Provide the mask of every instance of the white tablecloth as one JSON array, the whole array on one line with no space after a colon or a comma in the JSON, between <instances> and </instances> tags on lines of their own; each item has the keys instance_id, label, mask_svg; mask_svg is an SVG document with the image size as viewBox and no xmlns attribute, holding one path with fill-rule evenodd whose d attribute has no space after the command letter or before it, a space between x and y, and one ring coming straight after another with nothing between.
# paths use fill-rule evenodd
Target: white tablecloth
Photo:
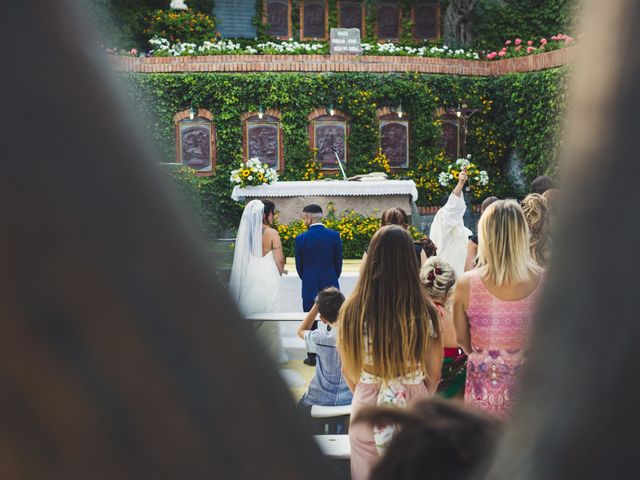
<instances>
[{"instance_id":1,"label":"white tablecloth","mask_svg":"<svg viewBox=\"0 0 640 480\"><path fill-rule=\"evenodd\" d=\"M329 196L373 196L396 195L411 195L414 202L418 199L418 193L415 183L411 180L386 180L382 181L286 181L278 182L268 185L252 186L244 188L234 187L231 197L235 202L246 198L267 197Z\"/></svg>"}]
</instances>

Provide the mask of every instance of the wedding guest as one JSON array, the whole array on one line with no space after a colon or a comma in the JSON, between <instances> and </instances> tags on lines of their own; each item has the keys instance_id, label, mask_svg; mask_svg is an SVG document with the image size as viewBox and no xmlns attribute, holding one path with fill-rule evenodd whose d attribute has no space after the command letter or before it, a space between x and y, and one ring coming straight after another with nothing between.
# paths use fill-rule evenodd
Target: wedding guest
<instances>
[{"instance_id":1,"label":"wedding guest","mask_svg":"<svg viewBox=\"0 0 640 480\"><path fill-rule=\"evenodd\" d=\"M493 454L502 432L502 426L500 422L489 416L465 407L459 403L436 398L417 402L408 409L370 408L362 411L353 422L382 423L391 423L399 426L399 431L391 441L385 454L373 469L369 480L401 479L406 480L422 480L426 478L453 480L468 480L473 474L482 479L488 471Z\"/></svg>"},{"instance_id":2,"label":"wedding guest","mask_svg":"<svg viewBox=\"0 0 640 480\"><path fill-rule=\"evenodd\" d=\"M470 236L467 245L467 254L465 262L465 266L464 271L468 271L474 268L476 261L477 257L478 241L478 236L479 235L475 234ZM482 201L481 208L481 214L485 211L487 207L496 201L499 200L498 197L493 196L489 196Z\"/></svg>"},{"instance_id":3,"label":"wedding guest","mask_svg":"<svg viewBox=\"0 0 640 480\"><path fill-rule=\"evenodd\" d=\"M436 246L430 238L426 237L424 237L420 242L423 251L428 259L429 258L437 255L437 248Z\"/></svg>"},{"instance_id":4,"label":"wedding guest","mask_svg":"<svg viewBox=\"0 0 640 480\"><path fill-rule=\"evenodd\" d=\"M542 267L546 267L549 260L551 251L550 214L546 199L543 195L535 194L528 194L522 202L522 209L530 231L530 247L532 258Z\"/></svg>"},{"instance_id":5,"label":"wedding guest","mask_svg":"<svg viewBox=\"0 0 640 480\"><path fill-rule=\"evenodd\" d=\"M431 225L429 236L438 248L438 255L452 266L457 276L461 275L464 271L468 238L472 233L469 229L465 227L463 218L466 210L466 206L463 194L463 188L467 180L467 172L463 169L459 175L458 182L448 198L446 203L436 214Z\"/></svg>"},{"instance_id":6,"label":"wedding guest","mask_svg":"<svg viewBox=\"0 0 640 480\"><path fill-rule=\"evenodd\" d=\"M546 199L550 214L553 218L557 212L557 204L559 192L558 188L551 188L542 194L545 199Z\"/></svg>"},{"instance_id":7,"label":"wedding guest","mask_svg":"<svg viewBox=\"0 0 640 480\"><path fill-rule=\"evenodd\" d=\"M464 398L466 403L489 412L503 420L509 420L514 400L517 395L519 377L524 363L530 326L542 278L541 269L530 256L528 225L520 206L515 200L499 200L490 205L481 217L479 223L479 241L478 264L475 269L465 273L459 280L454 293L453 308L454 325L458 343L468 356L466 385Z\"/></svg>"},{"instance_id":8,"label":"wedding guest","mask_svg":"<svg viewBox=\"0 0 640 480\"><path fill-rule=\"evenodd\" d=\"M548 176L538 176L531 182L530 189L531 193L543 194L550 189L555 188L555 184L552 178Z\"/></svg>"},{"instance_id":9,"label":"wedding guest","mask_svg":"<svg viewBox=\"0 0 640 480\"><path fill-rule=\"evenodd\" d=\"M464 394L464 389L466 374L466 357L458 345L455 332L450 302L452 298L456 279L455 273L450 265L437 257L430 257L421 269L420 279L429 297L437 309L439 316L442 342L444 349L444 356L440 381L436 391L445 398L462 398Z\"/></svg>"},{"instance_id":10,"label":"wedding guest","mask_svg":"<svg viewBox=\"0 0 640 480\"><path fill-rule=\"evenodd\" d=\"M383 213L381 219L381 228L390 225L397 225L408 231L409 227L409 218L405 210L399 207L386 209ZM421 266L427 260L427 256L420 242L414 242L414 248ZM365 250L362 261L365 262L367 255L367 250Z\"/></svg>"},{"instance_id":11,"label":"wedding guest","mask_svg":"<svg viewBox=\"0 0 640 480\"><path fill-rule=\"evenodd\" d=\"M438 314L420 283L415 252L411 237L402 227L391 225L382 228L374 234L362 272L353 292L340 310L338 347L346 381L354 393L351 416L356 416L362 408L373 405L402 407L419 399L427 398L434 393L440 377L442 354ZM349 431L351 450L351 471L353 480L367 479L371 468L384 450L394 431L393 426L351 424Z\"/></svg>"},{"instance_id":12,"label":"wedding guest","mask_svg":"<svg viewBox=\"0 0 640 480\"><path fill-rule=\"evenodd\" d=\"M304 340L307 345L308 350L315 350L317 354L317 362L315 374L310 383L307 391L300 400L300 404L309 408L313 405L333 406L351 404L352 394L342 374L342 368L336 345L337 319L339 311L345 299L344 295L334 287L329 287L319 292L314 305L298 329L298 336ZM326 329L311 330L310 327L319 315L321 321L327 325Z\"/></svg>"}]
</instances>

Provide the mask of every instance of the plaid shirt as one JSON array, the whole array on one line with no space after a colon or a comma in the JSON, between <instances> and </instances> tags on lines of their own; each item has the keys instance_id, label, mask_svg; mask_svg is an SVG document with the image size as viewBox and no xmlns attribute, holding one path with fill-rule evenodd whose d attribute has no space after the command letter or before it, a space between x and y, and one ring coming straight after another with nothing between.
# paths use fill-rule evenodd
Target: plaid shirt
<instances>
[{"instance_id":1,"label":"plaid shirt","mask_svg":"<svg viewBox=\"0 0 640 480\"><path fill-rule=\"evenodd\" d=\"M317 354L316 374L311 381L308 390L301 399L302 404L307 406L316 405L328 406L347 405L351 404L352 395L341 372L341 363L336 346L336 329L320 329L305 332L304 337L308 349L313 346Z\"/></svg>"}]
</instances>

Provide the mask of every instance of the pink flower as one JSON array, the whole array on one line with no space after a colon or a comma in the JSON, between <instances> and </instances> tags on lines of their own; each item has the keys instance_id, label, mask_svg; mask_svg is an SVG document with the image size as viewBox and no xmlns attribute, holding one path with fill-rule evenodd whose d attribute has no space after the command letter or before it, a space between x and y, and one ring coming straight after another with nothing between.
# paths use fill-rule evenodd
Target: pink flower
<instances>
[{"instance_id":1,"label":"pink flower","mask_svg":"<svg viewBox=\"0 0 640 480\"><path fill-rule=\"evenodd\" d=\"M548 43L547 39L546 38L542 38L540 41L541 44L544 45Z\"/></svg>"},{"instance_id":2,"label":"pink flower","mask_svg":"<svg viewBox=\"0 0 640 480\"><path fill-rule=\"evenodd\" d=\"M534 45L533 44L533 42L534 41L531 40L527 41L527 45L530 46Z\"/></svg>"},{"instance_id":3,"label":"pink flower","mask_svg":"<svg viewBox=\"0 0 640 480\"><path fill-rule=\"evenodd\" d=\"M501 57L505 55L506 55L506 51L504 50L500 50L502 51L498 52L498 55Z\"/></svg>"},{"instance_id":4,"label":"pink flower","mask_svg":"<svg viewBox=\"0 0 640 480\"><path fill-rule=\"evenodd\" d=\"M505 43L506 46L511 45L512 41L511 40L507 40Z\"/></svg>"},{"instance_id":5,"label":"pink flower","mask_svg":"<svg viewBox=\"0 0 640 480\"><path fill-rule=\"evenodd\" d=\"M558 39L559 38L555 35L550 38L554 41L557 41Z\"/></svg>"},{"instance_id":6,"label":"pink flower","mask_svg":"<svg viewBox=\"0 0 640 480\"><path fill-rule=\"evenodd\" d=\"M535 47L530 46L528 47L527 48L527 53L532 53L535 49L536 51Z\"/></svg>"},{"instance_id":7,"label":"pink flower","mask_svg":"<svg viewBox=\"0 0 640 480\"><path fill-rule=\"evenodd\" d=\"M134 56L137 56L138 52L137 49L133 48L130 50L130 54Z\"/></svg>"},{"instance_id":8,"label":"pink flower","mask_svg":"<svg viewBox=\"0 0 640 480\"><path fill-rule=\"evenodd\" d=\"M515 41L515 45L520 45L522 42L523 41L519 38L516 38Z\"/></svg>"},{"instance_id":9,"label":"pink flower","mask_svg":"<svg viewBox=\"0 0 640 480\"><path fill-rule=\"evenodd\" d=\"M538 48L544 50L545 48L545 44L542 45Z\"/></svg>"},{"instance_id":10,"label":"pink flower","mask_svg":"<svg viewBox=\"0 0 640 480\"><path fill-rule=\"evenodd\" d=\"M518 45L520 46L515 47L515 51L517 51L521 50L522 46L523 45Z\"/></svg>"},{"instance_id":11,"label":"pink flower","mask_svg":"<svg viewBox=\"0 0 640 480\"><path fill-rule=\"evenodd\" d=\"M572 37L568 36L565 38L565 42L568 44L573 43L574 41L574 39Z\"/></svg>"},{"instance_id":12,"label":"pink flower","mask_svg":"<svg viewBox=\"0 0 640 480\"><path fill-rule=\"evenodd\" d=\"M488 54L486 58L490 60L491 60L497 56L497 52L492 52Z\"/></svg>"}]
</instances>

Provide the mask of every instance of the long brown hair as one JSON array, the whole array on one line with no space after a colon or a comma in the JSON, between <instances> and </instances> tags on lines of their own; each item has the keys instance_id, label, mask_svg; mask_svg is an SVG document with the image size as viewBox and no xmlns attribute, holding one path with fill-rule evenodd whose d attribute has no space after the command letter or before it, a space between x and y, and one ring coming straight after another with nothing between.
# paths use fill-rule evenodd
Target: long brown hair
<instances>
[{"instance_id":1,"label":"long brown hair","mask_svg":"<svg viewBox=\"0 0 640 480\"><path fill-rule=\"evenodd\" d=\"M352 380L358 379L365 363L365 354L369 354L367 369L383 379L388 380L420 369L426 372L426 356L430 348L439 348L439 326L437 313L420 282L418 262L410 235L401 227L392 225L383 227L374 234L360 278L352 294L344 304L339 314L338 347L345 374Z\"/></svg>"}]
</instances>

